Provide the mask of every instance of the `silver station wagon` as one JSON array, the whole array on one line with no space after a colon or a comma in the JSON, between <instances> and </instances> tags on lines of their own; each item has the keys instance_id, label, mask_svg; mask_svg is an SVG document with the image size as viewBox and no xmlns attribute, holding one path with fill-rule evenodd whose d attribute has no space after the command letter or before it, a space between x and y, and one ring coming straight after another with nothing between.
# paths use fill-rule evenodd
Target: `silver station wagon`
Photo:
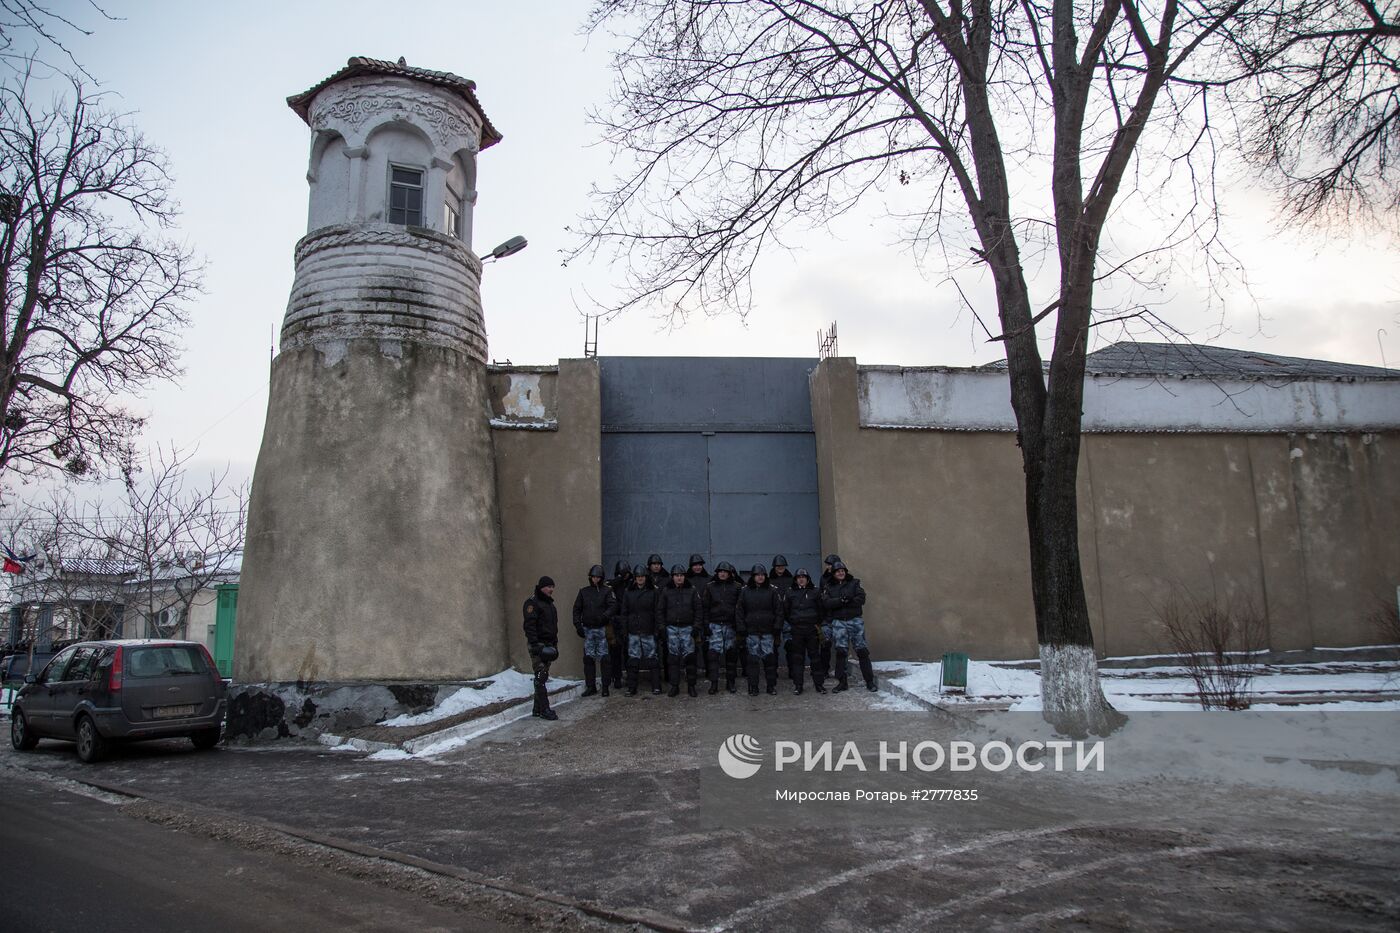
<instances>
[{"instance_id":1,"label":"silver station wagon","mask_svg":"<svg viewBox=\"0 0 1400 933\"><path fill-rule=\"evenodd\" d=\"M188 736L197 748L210 748L218 743L226 711L228 683L221 677L206 647L198 642L161 640L113 640L78 643L63 650L37 675L29 674L11 709L11 740L15 750L32 750L42 737L75 742L80 760L90 763L100 760L113 742Z\"/></svg>"}]
</instances>

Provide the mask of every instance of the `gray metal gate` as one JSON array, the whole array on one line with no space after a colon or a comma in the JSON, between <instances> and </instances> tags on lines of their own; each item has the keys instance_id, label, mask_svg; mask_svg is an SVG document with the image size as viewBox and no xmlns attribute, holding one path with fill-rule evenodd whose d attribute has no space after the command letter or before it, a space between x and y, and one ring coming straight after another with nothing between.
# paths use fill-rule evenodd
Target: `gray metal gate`
<instances>
[{"instance_id":1,"label":"gray metal gate","mask_svg":"<svg viewBox=\"0 0 1400 933\"><path fill-rule=\"evenodd\" d=\"M685 562L691 552L705 553L710 571L719 560L729 560L742 569L784 553L794 572L801 566L820 571L820 542L815 447L807 379L817 360L760 358L654 358L600 357L602 423L603 551L609 573L617 560L639 563L654 551L662 555L668 565Z\"/></svg>"}]
</instances>

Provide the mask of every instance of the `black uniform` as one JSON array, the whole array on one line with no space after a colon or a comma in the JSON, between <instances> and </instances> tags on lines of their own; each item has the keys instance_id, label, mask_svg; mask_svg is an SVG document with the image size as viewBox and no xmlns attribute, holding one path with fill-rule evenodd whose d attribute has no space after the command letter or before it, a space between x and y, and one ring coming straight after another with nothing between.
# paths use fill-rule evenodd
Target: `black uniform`
<instances>
[{"instance_id":1,"label":"black uniform","mask_svg":"<svg viewBox=\"0 0 1400 933\"><path fill-rule=\"evenodd\" d=\"M659 591L670 582L670 576L665 569L660 555L654 553L648 556L647 571L648 581L653 588ZM661 673L663 677L669 679L669 666L667 660L667 648L664 629L658 625L656 637L656 645L658 657L661 662ZM655 564L663 564L662 566L654 570L651 568Z\"/></svg>"},{"instance_id":2,"label":"black uniform","mask_svg":"<svg viewBox=\"0 0 1400 933\"><path fill-rule=\"evenodd\" d=\"M766 581L761 584L755 582L758 574L754 574L743 588L736 603L736 627L746 639L746 647L759 644L754 637L768 637L770 650L746 650L746 672L750 695L758 693L759 667L763 668L769 693L775 693L777 680L777 652L775 643L781 639L781 626L783 615L782 597L776 587Z\"/></svg>"},{"instance_id":3,"label":"black uniform","mask_svg":"<svg viewBox=\"0 0 1400 933\"><path fill-rule=\"evenodd\" d=\"M626 646L627 641L620 614L615 615L610 626L610 665L614 688L623 686L623 676L625 671L627 655ZM613 578L607 582L615 597L619 613L623 597L632 581L631 566L622 560L615 563Z\"/></svg>"},{"instance_id":4,"label":"black uniform","mask_svg":"<svg viewBox=\"0 0 1400 933\"><path fill-rule=\"evenodd\" d=\"M678 630L677 644L683 644L688 641L689 650L682 654L668 651L667 662L672 695L677 694L681 680L681 670L684 669L685 681L692 696L697 679L695 644L698 637L702 609L699 591L686 579L678 588L672 580L659 591L657 602L658 621L669 648L671 641L669 628Z\"/></svg>"},{"instance_id":5,"label":"black uniform","mask_svg":"<svg viewBox=\"0 0 1400 933\"><path fill-rule=\"evenodd\" d=\"M822 590L822 607L826 615L833 623L862 618L866 595L859 581L848 572L845 581L838 581L833 572L832 579ZM868 688L875 689L875 681L868 648L863 644L858 644L856 650L859 666ZM836 678L838 682L837 691L846 689L847 681L848 650L838 645L835 649Z\"/></svg>"},{"instance_id":6,"label":"black uniform","mask_svg":"<svg viewBox=\"0 0 1400 933\"><path fill-rule=\"evenodd\" d=\"M702 569L697 573L688 570L686 576L688 581L702 597L706 587L713 578L703 567L703 557L698 554L692 554L690 566L701 563ZM709 679L709 660L704 641L708 636L702 627L697 638L697 661L704 663L706 679Z\"/></svg>"},{"instance_id":7,"label":"black uniform","mask_svg":"<svg viewBox=\"0 0 1400 933\"><path fill-rule=\"evenodd\" d=\"M818 692L823 692L826 669L821 660L820 637L820 624L823 618L820 592L807 577L807 586L796 585L788 592L785 602L785 616L791 634L792 644L789 656L789 671L797 694L803 691L803 667L804 659L810 666L814 685Z\"/></svg>"},{"instance_id":8,"label":"black uniform","mask_svg":"<svg viewBox=\"0 0 1400 933\"><path fill-rule=\"evenodd\" d=\"M620 611L623 617L628 646L627 689L629 695L636 695L641 670L648 670L653 693L660 693L659 664L655 647L655 638L658 630L656 608L658 591L649 582L639 587L635 581L625 592ZM640 639L642 644L634 644L633 639ZM646 646L646 642L650 642L650 650Z\"/></svg>"},{"instance_id":9,"label":"black uniform","mask_svg":"<svg viewBox=\"0 0 1400 933\"><path fill-rule=\"evenodd\" d=\"M795 584L795 577L789 570L785 558L781 555L776 555L772 565L772 571L767 581L778 590L781 597L786 600L788 594ZM778 653L782 663L788 667L791 677L791 669L790 656L792 652L792 642L790 634L784 625Z\"/></svg>"},{"instance_id":10,"label":"black uniform","mask_svg":"<svg viewBox=\"0 0 1400 933\"><path fill-rule=\"evenodd\" d=\"M598 564L589 569L589 578L600 578L599 584L595 586L592 582L578 591L572 613L573 624L580 638L585 638L585 649L588 642L586 631L605 631L617 613L618 604L615 594L604 578L603 568ZM585 650L584 669L586 686L585 697L596 693L596 664L601 661L601 673L604 697L609 693L611 660L610 651L597 660Z\"/></svg>"},{"instance_id":11,"label":"black uniform","mask_svg":"<svg viewBox=\"0 0 1400 933\"><path fill-rule=\"evenodd\" d=\"M549 708L547 686L549 665L552 659L546 656L551 652L557 659L558 639L558 618L553 598L544 594L540 587L553 584L545 576L534 589L534 595L523 603L523 625L534 673L534 715L544 718L557 718Z\"/></svg>"},{"instance_id":12,"label":"black uniform","mask_svg":"<svg viewBox=\"0 0 1400 933\"><path fill-rule=\"evenodd\" d=\"M721 633L721 638L727 641L738 638L735 629L735 609L742 586L730 569L730 579L723 581L714 578L705 588L702 594L702 618L707 644L709 679L711 683L711 693L716 692L721 667L724 671L727 690L734 692L739 649L737 640L733 641L721 650L717 650L719 643L716 639L716 633L711 627L717 625L727 627L727 633Z\"/></svg>"}]
</instances>

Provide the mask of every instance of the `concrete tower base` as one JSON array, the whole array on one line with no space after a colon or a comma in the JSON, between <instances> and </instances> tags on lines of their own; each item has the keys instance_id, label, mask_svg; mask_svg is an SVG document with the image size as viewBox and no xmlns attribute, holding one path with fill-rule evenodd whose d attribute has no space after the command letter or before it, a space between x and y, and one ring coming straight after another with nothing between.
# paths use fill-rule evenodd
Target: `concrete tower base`
<instances>
[{"instance_id":1,"label":"concrete tower base","mask_svg":"<svg viewBox=\"0 0 1400 933\"><path fill-rule=\"evenodd\" d=\"M273 364L266 428L258 461L250 511L237 635L238 679L243 683L367 683L454 681L495 673L508 665L508 645L501 618L500 539L484 365L454 349L388 340L348 338L283 350Z\"/></svg>"}]
</instances>

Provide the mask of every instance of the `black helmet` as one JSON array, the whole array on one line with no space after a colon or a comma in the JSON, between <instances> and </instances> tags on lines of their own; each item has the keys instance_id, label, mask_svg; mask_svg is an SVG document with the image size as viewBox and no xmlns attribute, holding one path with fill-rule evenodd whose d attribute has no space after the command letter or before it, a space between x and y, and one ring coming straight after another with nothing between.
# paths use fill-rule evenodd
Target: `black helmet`
<instances>
[{"instance_id":1,"label":"black helmet","mask_svg":"<svg viewBox=\"0 0 1400 933\"><path fill-rule=\"evenodd\" d=\"M605 577L604 569L601 564L596 564L591 566L588 572L588 576L601 578Z\"/></svg>"},{"instance_id":2,"label":"black helmet","mask_svg":"<svg viewBox=\"0 0 1400 933\"><path fill-rule=\"evenodd\" d=\"M834 573L839 570L848 570L847 565L839 560L836 560L832 565L832 572Z\"/></svg>"},{"instance_id":3,"label":"black helmet","mask_svg":"<svg viewBox=\"0 0 1400 933\"><path fill-rule=\"evenodd\" d=\"M750 572L752 576L762 575L766 577L768 572L766 568L760 563L753 565L753 566Z\"/></svg>"},{"instance_id":4,"label":"black helmet","mask_svg":"<svg viewBox=\"0 0 1400 933\"><path fill-rule=\"evenodd\" d=\"M631 565L625 560L618 560L615 564L613 573L614 577L619 577L631 574Z\"/></svg>"},{"instance_id":5,"label":"black helmet","mask_svg":"<svg viewBox=\"0 0 1400 933\"><path fill-rule=\"evenodd\" d=\"M824 560L825 563L833 566L841 561L841 558L837 555L833 553L828 555Z\"/></svg>"},{"instance_id":6,"label":"black helmet","mask_svg":"<svg viewBox=\"0 0 1400 933\"><path fill-rule=\"evenodd\" d=\"M647 562L648 565L655 563L664 563L662 557L658 554L653 553L648 557Z\"/></svg>"},{"instance_id":7,"label":"black helmet","mask_svg":"<svg viewBox=\"0 0 1400 933\"><path fill-rule=\"evenodd\" d=\"M683 575L686 573L686 569L680 564L676 564L672 566L670 573L673 575Z\"/></svg>"},{"instance_id":8,"label":"black helmet","mask_svg":"<svg viewBox=\"0 0 1400 933\"><path fill-rule=\"evenodd\" d=\"M732 575L737 573L737 572L733 565L727 561L720 561L716 567L716 571L722 571L730 573Z\"/></svg>"},{"instance_id":9,"label":"black helmet","mask_svg":"<svg viewBox=\"0 0 1400 933\"><path fill-rule=\"evenodd\" d=\"M810 584L812 579L810 573L804 568L799 568L795 575L795 579L799 579L805 577L807 578Z\"/></svg>"},{"instance_id":10,"label":"black helmet","mask_svg":"<svg viewBox=\"0 0 1400 933\"><path fill-rule=\"evenodd\" d=\"M772 560L771 565L774 570L780 567L788 567L788 562L784 555L776 555Z\"/></svg>"},{"instance_id":11,"label":"black helmet","mask_svg":"<svg viewBox=\"0 0 1400 933\"><path fill-rule=\"evenodd\" d=\"M643 564L637 564L633 570L633 576L649 576L649 571L647 565Z\"/></svg>"},{"instance_id":12,"label":"black helmet","mask_svg":"<svg viewBox=\"0 0 1400 933\"><path fill-rule=\"evenodd\" d=\"M689 562L691 566L698 564L703 566L705 562L703 555L696 553L690 555Z\"/></svg>"},{"instance_id":13,"label":"black helmet","mask_svg":"<svg viewBox=\"0 0 1400 933\"><path fill-rule=\"evenodd\" d=\"M547 663L557 660L559 654L556 646L545 645L540 648L539 653L540 660Z\"/></svg>"}]
</instances>

